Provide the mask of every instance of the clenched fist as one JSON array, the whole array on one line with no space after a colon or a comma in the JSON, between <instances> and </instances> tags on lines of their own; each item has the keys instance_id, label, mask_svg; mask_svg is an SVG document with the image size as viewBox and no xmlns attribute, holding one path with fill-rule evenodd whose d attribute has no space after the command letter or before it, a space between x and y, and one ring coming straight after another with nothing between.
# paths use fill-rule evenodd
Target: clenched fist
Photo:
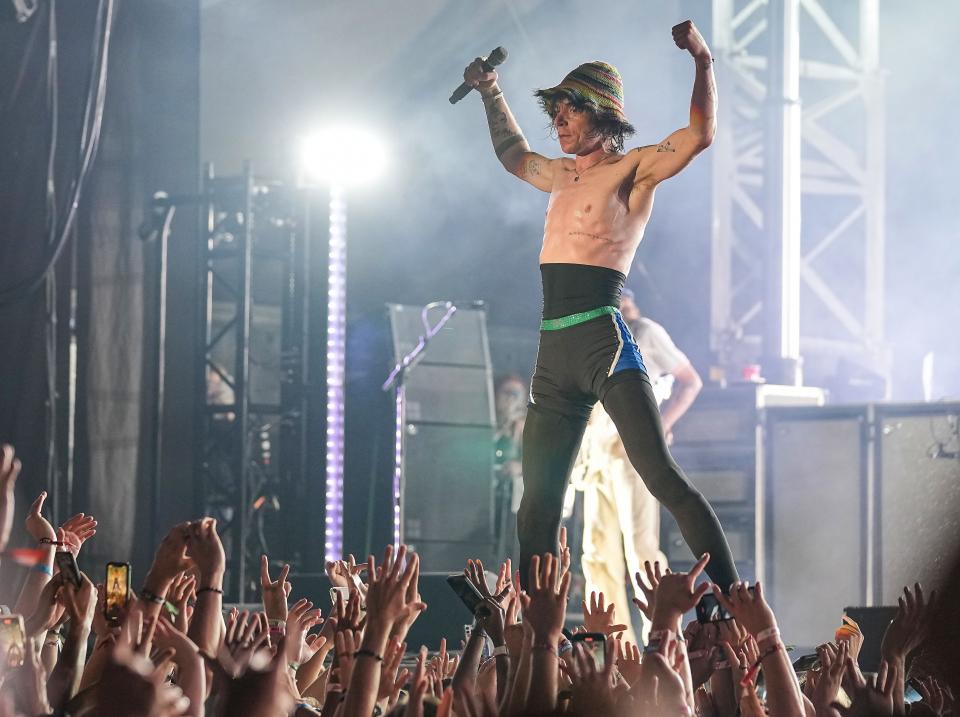
<instances>
[{"instance_id":1,"label":"clenched fist","mask_svg":"<svg viewBox=\"0 0 960 717\"><path fill-rule=\"evenodd\" d=\"M464 82L468 85L477 89L482 95L491 94L495 91L498 75L495 70L487 71L483 58L478 57L466 67L464 71Z\"/></svg>"},{"instance_id":2,"label":"clenched fist","mask_svg":"<svg viewBox=\"0 0 960 717\"><path fill-rule=\"evenodd\" d=\"M711 56L710 51L703 37L695 26L692 21L688 20L672 27L673 40L680 49L686 50L696 59L704 59L709 60Z\"/></svg>"}]
</instances>

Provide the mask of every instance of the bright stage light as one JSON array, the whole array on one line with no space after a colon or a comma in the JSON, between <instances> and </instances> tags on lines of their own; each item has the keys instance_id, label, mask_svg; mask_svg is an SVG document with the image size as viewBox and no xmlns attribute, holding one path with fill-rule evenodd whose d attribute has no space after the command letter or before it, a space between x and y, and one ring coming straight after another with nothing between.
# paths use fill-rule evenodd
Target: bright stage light
<instances>
[{"instance_id":1,"label":"bright stage light","mask_svg":"<svg viewBox=\"0 0 960 717\"><path fill-rule=\"evenodd\" d=\"M342 559L343 551L343 494L345 439L344 423L345 411L347 217L346 189L373 180L383 173L387 163L387 153L383 142L371 133L354 127L334 127L306 136L301 143L301 184L306 187L324 185L329 189L329 220L326 377L327 382L326 431L325 535L324 554L326 561Z\"/></svg>"},{"instance_id":2,"label":"bright stage light","mask_svg":"<svg viewBox=\"0 0 960 717\"><path fill-rule=\"evenodd\" d=\"M321 183L346 188L371 181L383 174L387 164L387 151L385 145L375 134L359 128L343 126L325 129L303 138L301 146L301 161L305 179L312 183Z\"/></svg>"}]
</instances>

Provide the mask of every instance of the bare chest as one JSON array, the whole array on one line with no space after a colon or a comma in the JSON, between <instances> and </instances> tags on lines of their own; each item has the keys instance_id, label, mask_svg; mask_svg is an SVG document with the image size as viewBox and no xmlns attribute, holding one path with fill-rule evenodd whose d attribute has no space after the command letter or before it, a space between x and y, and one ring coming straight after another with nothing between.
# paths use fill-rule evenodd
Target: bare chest
<instances>
[{"instance_id":1,"label":"bare chest","mask_svg":"<svg viewBox=\"0 0 960 717\"><path fill-rule=\"evenodd\" d=\"M556 176L548 205L544 236L544 259L577 261L612 266L630 262L643 233L652 205L652 191L633 186L634 170L632 162L622 160L611 165L592 168L581 173L576 172L572 161Z\"/></svg>"}]
</instances>

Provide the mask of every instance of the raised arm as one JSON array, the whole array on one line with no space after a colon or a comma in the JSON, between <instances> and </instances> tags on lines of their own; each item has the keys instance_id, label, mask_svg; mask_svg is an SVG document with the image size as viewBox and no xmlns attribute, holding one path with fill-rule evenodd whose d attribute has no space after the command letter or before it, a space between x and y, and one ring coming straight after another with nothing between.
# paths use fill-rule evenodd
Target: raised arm
<instances>
[{"instance_id":1,"label":"raised arm","mask_svg":"<svg viewBox=\"0 0 960 717\"><path fill-rule=\"evenodd\" d=\"M532 152L506 102L503 92L497 84L497 72L487 71L481 58L476 58L464 71L464 81L477 89L482 98L494 151L501 163L507 171L544 192L551 192L553 177L553 160L544 157L538 153Z\"/></svg>"},{"instance_id":2,"label":"raised arm","mask_svg":"<svg viewBox=\"0 0 960 717\"><path fill-rule=\"evenodd\" d=\"M673 39L679 48L687 50L695 61L696 72L690 108L690 117L688 126L674 132L662 142L657 145L640 148L641 158L638 164L635 180L637 184L655 184L675 175L690 163L693 158L712 143L716 127L717 94L711 53L704 39L690 20L672 27Z\"/></svg>"}]
</instances>

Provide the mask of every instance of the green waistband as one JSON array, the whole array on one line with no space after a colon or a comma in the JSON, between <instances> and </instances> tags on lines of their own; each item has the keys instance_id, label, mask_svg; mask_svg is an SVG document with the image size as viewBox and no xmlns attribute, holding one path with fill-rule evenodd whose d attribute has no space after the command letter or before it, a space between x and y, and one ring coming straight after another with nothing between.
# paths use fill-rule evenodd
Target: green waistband
<instances>
[{"instance_id":1,"label":"green waistband","mask_svg":"<svg viewBox=\"0 0 960 717\"><path fill-rule=\"evenodd\" d=\"M604 315L612 315L618 313L619 310L613 306L602 306L591 310L553 319L543 319L541 323L541 330L548 331L563 329L585 322Z\"/></svg>"}]
</instances>

